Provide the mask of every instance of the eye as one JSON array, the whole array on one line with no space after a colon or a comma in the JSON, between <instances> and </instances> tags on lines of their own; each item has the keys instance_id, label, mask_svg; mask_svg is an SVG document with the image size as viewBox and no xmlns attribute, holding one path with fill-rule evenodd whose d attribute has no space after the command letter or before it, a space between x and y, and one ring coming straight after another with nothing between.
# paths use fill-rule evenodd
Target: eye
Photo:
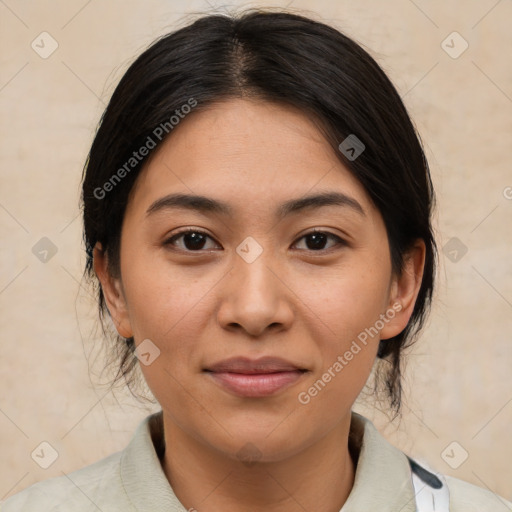
<instances>
[{"instance_id":1,"label":"eye","mask_svg":"<svg viewBox=\"0 0 512 512\"><path fill-rule=\"evenodd\" d=\"M165 241L163 245L168 245L175 246L175 241L183 237L183 245L185 246L184 250L187 252L196 252L205 249L205 241L209 238L213 240L207 233L198 229L192 228L187 229L179 232L174 235ZM183 246L182 247L178 247L178 249L183 249Z\"/></svg>"},{"instance_id":2,"label":"eye","mask_svg":"<svg viewBox=\"0 0 512 512\"><path fill-rule=\"evenodd\" d=\"M201 230L193 228L188 228L175 234L164 242L164 245L169 245L188 252L196 252L208 249L205 245L207 239L213 240L207 233ZM325 243L330 238L335 241L334 247L337 245L346 245L346 242L338 236L326 231L314 230L302 236L299 240L306 239L306 249L317 252L325 249ZM182 239L182 246L178 247L175 241Z\"/></svg>"},{"instance_id":3,"label":"eye","mask_svg":"<svg viewBox=\"0 0 512 512\"><path fill-rule=\"evenodd\" d=\"M299 240L306 239L306 248L317 252L322 250L326 250L324 246L327 240L330 238L338 242L333 246L340 245L342 246L347 245L345 241L338 236L326 231L317 230L313 230L300 238Z\"/></svg>"}]
</instances>

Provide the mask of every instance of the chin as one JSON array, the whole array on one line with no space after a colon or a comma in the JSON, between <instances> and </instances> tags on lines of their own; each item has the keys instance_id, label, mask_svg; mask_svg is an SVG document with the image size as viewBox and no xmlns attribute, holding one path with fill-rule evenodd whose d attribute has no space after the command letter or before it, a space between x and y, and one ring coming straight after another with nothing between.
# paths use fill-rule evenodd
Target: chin
<instances>
[{"instance_id":1,"label":"chin","mask_svg":"<svg viewBox=\"0 0 512 512\"><path fill-rule=\"evenodd\" d=\"M271 427L266 423L261 428L246 420L244 425L240 424L235 428L232 424L222 423L227 431L222 430L222 438L207 439L208 444L233 459L244 462L249 466L257 462L275 462L284 460L298 453L309 445L313 443L313 439L309 444L307 439L298 436L299 431L302 436L306 433L297 426L292 429L288 426L278 425L282 418L278 422L273 421ZM234 433L231 437L227 432Z\"/></svg>"}]
</instances>

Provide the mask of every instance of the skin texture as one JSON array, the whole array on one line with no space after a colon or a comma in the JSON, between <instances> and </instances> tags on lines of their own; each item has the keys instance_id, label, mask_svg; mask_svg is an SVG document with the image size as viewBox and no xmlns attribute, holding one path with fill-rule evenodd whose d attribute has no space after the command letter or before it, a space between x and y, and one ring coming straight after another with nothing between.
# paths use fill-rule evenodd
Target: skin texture
<instances>
[{"instance_id":1,"label":"skin texture","mask_svg":"<svg viewBox=\"0 0 512 512\"><path fill-rule=\"evenodd\" d=\"M203 511L233 510L256 511L339 511L352 488L356 466L348 450L351 407L368 378L377 353L379 338L389 338L404 330L417 297L424 263L424 244L419 241L407 256L403 275L393 276L385 224L360 183L347 171L309 117L292 108L261 101L233 99L193 113L181 121L143 169L129 198L121 236L121 280L107 274L107 256L97 244L93 261L118 333L125 337L134 336L137 345L149 338L161 352L149 366L140 365L148 385L163 408L166 447L162 468L183 506ZM203 369L211 364L233 356L259 357L264 355L279 356L307 369L298 382L268 397L239 397L218 386ZM364 330L395 304L402 307L393 317L307 405L299 403L297 394L311 387ZM203 195L230 203L235 213L231 216L180 209L161 210L147 217L146 211L155 200L175 192ZM358 201L365 215L348 206L327 206L300 211L278 221L274 210L285 201L324 191L339 191ZM187 226L208 233L201 249L184 236L165 246L165 241ZM235 249L250 235L264 251L250 264ZM344 244L329 236L318 250L307 236L314 229L340 237ZM250 445L260 459L250 465L239 457Z\"/></svg>"}]
</instances>

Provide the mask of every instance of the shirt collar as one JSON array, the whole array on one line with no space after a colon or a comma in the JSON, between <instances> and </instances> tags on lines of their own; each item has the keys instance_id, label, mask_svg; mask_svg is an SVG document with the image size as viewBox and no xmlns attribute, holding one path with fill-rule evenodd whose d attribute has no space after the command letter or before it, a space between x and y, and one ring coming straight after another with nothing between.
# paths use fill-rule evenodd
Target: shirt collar
<instances>
[{"instance_id":1,"label":"shirt collar","mask_svg":"<svg viewBox=\"0 0 512 512\"><path fill-rule=\"evenodd\" d=\"M158 454L162 448L164 440L163 431L163 413L160 411L147 417L140 423L127 447L123 450L120 465L120 476L125 491L129 499L137 511L150 510L168 510L172 512L186 512L186 510L176 497L162 468Z\"/></svg>"},{"instance_id":2,"label":"shirt collar","mask_svg":"<svg viewBox=\"0 0 512 512\"><path fill-rule=\"evenodd\" d=\"M340 512L358 512L362 510L370 510L378 508L379 512L415 512L416 508L414 490L412 482L410 466L406 455L391 444L381 435L370 420L357 413L352 412L351 424L349 438L349 445L354 451L359 452L354 483L353 487L347 499Z\"/></svg>"},{"instance_id":3,"label":"shirt collar","mask_svg":"<svg viewBox=\"0 0 512 512\"><path fill-rule=\"evenodd\" d=\"M415 499L409 464L406 455L392 445L377 431L372 422L358 413L352 412L349 440L350 451L357 457L356 473L353 487L340 512L357 512L378 508L379 512L415 512ZM125 491L136 510L168 510L172 512L187 512L173 491L162 468L159 457L164 451L163 415L160 411L147 417L140 423L129 444L122 453L120 470L121 478Z\"/></svg>"}]
</instances>

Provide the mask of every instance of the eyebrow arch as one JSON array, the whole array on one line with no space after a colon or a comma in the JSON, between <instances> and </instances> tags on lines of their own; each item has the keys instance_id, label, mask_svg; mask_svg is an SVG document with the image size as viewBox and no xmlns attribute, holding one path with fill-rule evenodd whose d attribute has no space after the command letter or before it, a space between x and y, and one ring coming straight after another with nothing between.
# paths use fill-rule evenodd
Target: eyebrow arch
<instances>
[{"instance_id":1,"label":"eyebrow arch","mask_svg":"<svg viewBox=\"0 0 512 512\"><path fill-rule=\"evenodd\" d=\"M227 216L233 216L235 213L232 207L228 204L202 195L180 194L170 194L154 201L146 211L146 217L162 210L176 208L181 208L203 212L208 212L220 214ZM319 194L306 196L301 198L289 200L280 205L276 212L276 218L281 219L291 214L307 209L324 207L325 206L337 206L348 207L363 216L367 215L359 202L353 198L345 194L338 192L324 192Z\"/></svg>"}]
</instances>

